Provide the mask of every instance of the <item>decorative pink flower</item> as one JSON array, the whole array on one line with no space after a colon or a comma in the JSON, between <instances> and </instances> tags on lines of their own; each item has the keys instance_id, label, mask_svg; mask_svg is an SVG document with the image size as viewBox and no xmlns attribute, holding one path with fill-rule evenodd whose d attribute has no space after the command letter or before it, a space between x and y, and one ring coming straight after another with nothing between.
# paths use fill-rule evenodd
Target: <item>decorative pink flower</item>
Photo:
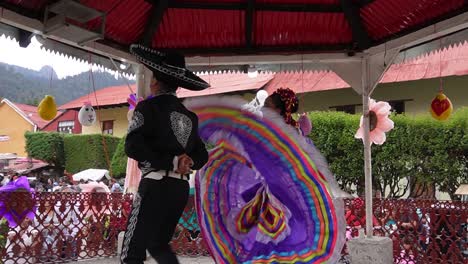
<instances>
[{"instance_id":1,"label":"decorative pink flower","mask_svg":"<svg viewBox=\"0 0 468 264\"><path fill-rule=\"evenodd\" d=\"M312 124L309 118L306 113L303 113L300 117L298 121L299 125L300 128L304 136L308 136L311 133L312 129Z\"/></svg>"},{"instance_id":2,"label":"decorative pink flower","mask_svg":"<svg viewBox=\"0 0 468 264\"><path fill-rule=\"evenodd\" d=\"M382 145L386 141L386 137L385 133L391 130L394 126L394 122L391 120L389 118L391 107L389 103L381 101L377 102L370 98L369 107L370 131L370 138L371 144L373 143L378 145ZM363 120L363 116L361 116L360 127L354 137L363 139L364 133Z\"/></svg>"}]
</instances>

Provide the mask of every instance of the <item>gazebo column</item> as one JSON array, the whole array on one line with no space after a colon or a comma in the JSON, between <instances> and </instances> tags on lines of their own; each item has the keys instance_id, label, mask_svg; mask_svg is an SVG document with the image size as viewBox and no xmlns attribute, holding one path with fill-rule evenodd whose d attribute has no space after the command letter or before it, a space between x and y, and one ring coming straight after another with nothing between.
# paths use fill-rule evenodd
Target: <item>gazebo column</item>
<instances>
[{"instance_id":1,"label":"gazebo column","mask_svg":"<svg viewBox=\"0 0 468 264\"><path fill-rule=\"evenodd\" d=\"M150 95L150 86L151 80L153 76L153 75L152 71L147 68L146 66L142 65L144 78L144 88L143 86L144 92L144 98L145 98Z\"/></svg>"},{"instance_id":2,"label":"gazebo column","mask_svg":"<svg viewBox=\"0 0 468 264\"><path fill-rule=\"evenodd\" d=\"M136 84L137 90L136 92L137 98L145 98L149 95L150 91L149 87L152 76L152 72L143 65L141 64L135 64L134 66L133 64L134 71L136 75Z\"/></svg>"},{"instance_id":3,"label":"gazebo column","mask_svg":"<svg viewBox=\"0 0 468 264\"><path fill-rule=\"evenodd\" d=\"M365 186L366 218L366 237L359 237L348 242L349 252L353 263L372 264L388 264L393 263L393 258L392 239L384 237L373 237L373 227L372 182L371 149L370 137L369 108L369 102L371 94L381 79L383 75L392 63L400 51L396 49L373 55L364 54L359 61L339 62L335 62L326 63L329 67L332 70L351 86L356 92L362 96L363 108L363 115L364 135L363 139L364 147L364 164Z\"/></svg>"}]
</instances>

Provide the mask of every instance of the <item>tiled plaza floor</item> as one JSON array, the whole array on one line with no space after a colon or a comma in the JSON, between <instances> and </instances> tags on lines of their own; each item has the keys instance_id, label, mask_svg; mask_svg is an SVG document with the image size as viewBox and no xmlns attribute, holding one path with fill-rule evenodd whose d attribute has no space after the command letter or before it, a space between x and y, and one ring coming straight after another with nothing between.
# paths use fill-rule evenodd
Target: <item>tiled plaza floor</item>
<instances>
[{"instance_id":1,"label":"tiled plaza floor","mask_svg":"<svg viewBox=\"0 0 468 264\"><path fill-rule=\"evenodd\" d=\"M211 258L207 257L178 257L181 264L214 264L214 262ZM81 262L80 260L79 264L114 264L119 263L119 259L117 258L108 258L104 259L101 259L85 261ZM152 259L146 261L145 264L157 264L157 262Z\"/></svg>"}]
</instances>

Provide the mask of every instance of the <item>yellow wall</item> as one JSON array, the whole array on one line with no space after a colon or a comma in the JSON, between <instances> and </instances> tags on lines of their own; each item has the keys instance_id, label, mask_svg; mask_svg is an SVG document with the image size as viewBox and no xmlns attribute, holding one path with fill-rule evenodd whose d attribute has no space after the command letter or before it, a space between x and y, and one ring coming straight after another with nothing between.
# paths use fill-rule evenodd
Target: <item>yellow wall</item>
<instances>
[{"instance_id":1,"label":"yellow wall","mask_svg":"<svg viewBox=\"0 0 468 264\"><path fill-rule=\"evenodd\" d=\"M432 100L435 96L439 87L440 79L426 79L417 81L395 83L383 84L378 85L371 97L377 100L386 100L384 101L412 99L412 101L405 102L405 107L406 113L413 114L425 113L429 115L428 109ZM362 104L361 98L354 90L350 89L343 89L310 93L304 95L300 95L301 111L327 110L331 110L330 107L335 106L355 104ZM455 110L463 106L468 106L468 76L454 77L444 78L444 93L450 98ZM363 110L361 106L356 107L357 114Z\"/></svg>"},{"instance_id":2,"label":"yellow wall","mask_svg":"<svg viewBox=\"0 0 468 264\"><path fill-rule=\"evenodd\" d=\"M27 156L25 149L25 139L24 135L26 131L33 131L34 127L31 123L27 122L24 118L6 103L2 103L0 106L0 136L4 135L9 136L9 140L4 142L0 142L0 153L15 153L22 158Z\"/></svg>"},{"instance_id":3,"label":"yellow wall","mask_svg":"<svg viewBox=\"0 0 468 264\"><path fill-rule=\"evenodd\" d=\"M92 126L82 126L82 134L100 134L102 130L101 128L102 126L102 121L112 120L114 121L113 130L113 136L122 137L126 134L128 127L128 122L127 117L128 107L127 106L123 107L119 107L97 110L97 117L101 122L97 122Z\"/></svg>"}]
</instances>

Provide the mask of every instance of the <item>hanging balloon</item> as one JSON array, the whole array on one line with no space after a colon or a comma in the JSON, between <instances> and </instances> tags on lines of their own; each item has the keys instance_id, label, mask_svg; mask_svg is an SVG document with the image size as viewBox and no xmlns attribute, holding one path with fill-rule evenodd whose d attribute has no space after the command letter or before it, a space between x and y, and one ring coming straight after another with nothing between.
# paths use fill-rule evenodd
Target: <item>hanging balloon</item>
<instances>
[{"instance_id":1,"label":"hanging balloon","mask_svg":"<svg viewBox=\"0 0 468 264\"><path fill-rule=\"evenodd\" d=\"M453 108L452 104L450 100L443 92L439 92L435 98L433 100L431 104L430 111L431 114L434 119L441 121L448 119L451 114L453 110Z\"/></svg>"},{"instance_id":2,"label":"hanging balloon","mask_svg":"<svg viewBox=\"0 0 468 264\"><path fill-rule=\"evenodd\" d=\"M268 93L264 90L259 90L256 95L256 99L258 99L259 103L259 104L262 108L268 96Z\"/></svg>"},{"instance_id":3,"label":"hanging balloon","mask_svg":"<svg viewBox=\"0 0 468 264\"><path fill-rule=\"evenodd\" d=\"M54 97L50 96L51 95L46 95L43 100L42 100L38 106L38 113L41 118L47 121L54 119L57 114L57 107L55 102Z\"/></svg>"},{"instance_id":4,"label":"hanging balloon","mask_svg":"<svg viewBox=\"0 0 468 264\"><path fill-rule=\"evenodd\" d=\"M86 126L92 126L96 121L96 113L94 109L89 102L86 102L82 107L79 112L78 115L78 119L81 125Z\"/></svg>"},{"instance_id":5,"label":"hanging balloon","mask_svg":"<svg viewBox=\"0 0 468 264\"><path fill-rule=\"evenodd\" d=\"M245 110L252 112L256 114L261 115L261 108L263 107L266 100L268 96L268 93L264 90L259 90L256 94L255 98L247 104L243 105L242 109Z\"/></svg>"}]
</instances>

